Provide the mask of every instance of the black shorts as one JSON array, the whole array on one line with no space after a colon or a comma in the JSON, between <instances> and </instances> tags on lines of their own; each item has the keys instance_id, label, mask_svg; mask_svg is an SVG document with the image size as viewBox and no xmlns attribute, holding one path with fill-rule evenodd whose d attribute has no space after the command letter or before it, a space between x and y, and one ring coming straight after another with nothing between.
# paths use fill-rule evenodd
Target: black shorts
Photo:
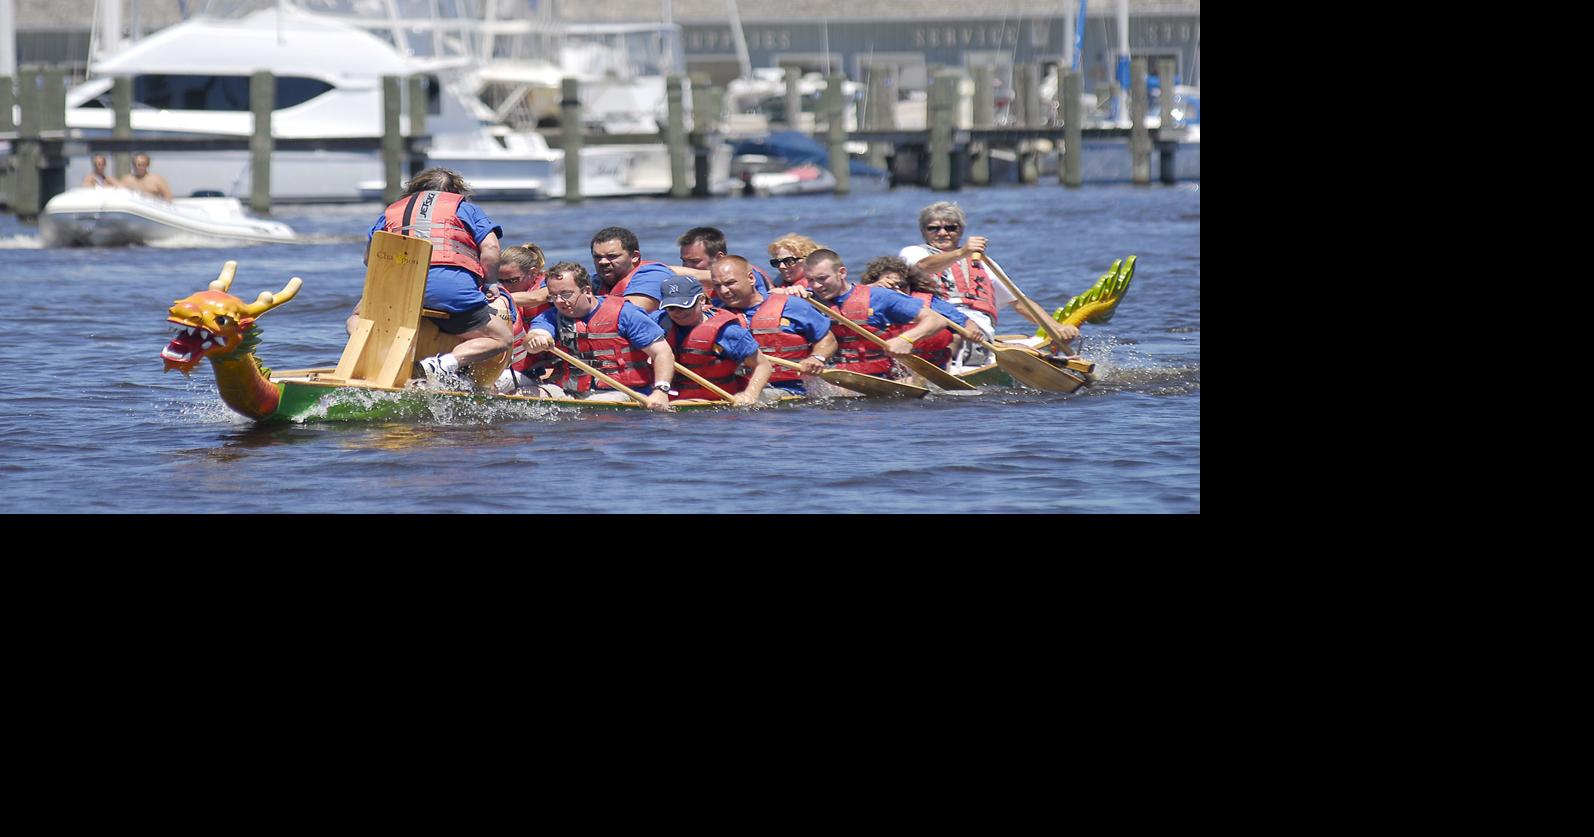
<instances>
[{"instance_id":1,"label":"black shorts","mask_svg":"<svg viewBox=\"0 0 1594 837\"><path fill-rule=\"evenodd\" d=\"M490 304L485 303L466 312L452 313L448 319L434 321L440 331L450 335L458 335L467 332L484 328L496 314L495 310Z\"/></svg>"}]
</instances>

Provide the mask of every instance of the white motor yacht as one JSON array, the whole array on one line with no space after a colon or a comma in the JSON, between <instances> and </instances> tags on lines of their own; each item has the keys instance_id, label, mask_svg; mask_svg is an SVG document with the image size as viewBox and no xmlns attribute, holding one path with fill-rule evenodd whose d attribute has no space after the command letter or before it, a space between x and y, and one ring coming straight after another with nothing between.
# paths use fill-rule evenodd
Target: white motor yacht
<instances>
[{"instance_id":1,"label":"white motor yacht","mask_svg":"<svg viewBox=\"0 0 1594 837\"><path fill-rule=\"evenodd\" d=\"M39 215L40 238L46 247L111 246L203 239L273 243L296 241L295 232L286 224L249 215L237 199L217 196L181 198L170 201L125 188L73 188L51 199Z\"/></svg>"}]
</instances>

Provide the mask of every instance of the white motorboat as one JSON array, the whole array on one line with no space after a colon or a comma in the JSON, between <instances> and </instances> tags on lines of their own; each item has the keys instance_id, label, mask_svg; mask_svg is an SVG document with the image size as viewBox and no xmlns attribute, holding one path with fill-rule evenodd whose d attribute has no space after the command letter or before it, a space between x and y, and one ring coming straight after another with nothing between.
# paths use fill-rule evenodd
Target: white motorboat
<instances>
[{"instance_id":1,"label":"white motorboat","mask_svg":"<svg viewBox=\"0 0 1594 837\"><path fill-rule=\"evenodd\" d=\"M56 196L45 205L38 220L41 239L46 247L113 246L198 238L271 243L296 241L295 232L286 224L249 215L237 199L225 197L189 197L169 201L125 188L75 188Z\"/></svg>"},{"instance_id":2,"label":"white motorboat","mask_svg":"<svg viewBox=\"0 0 1594 837\"><path fill-rule=\"evenodd\" d=\"M558 196L563 190L563 151L551 148L534 129L509 125L482 98L478 67L495 65L499 42L533 32L557 45L564 29L548 20L526 21L511 13L527 3L507 0L445 8L428 1L279 0L269 8L242 1L209 3L204 14L159 31L93 63L93 78L69 92L67 122L77 137L109 137L114 117L110 94L113 76L133 78L132 128L135 137L251 136L254 121L249 107L251 74L268 67L276 78L273 136L279 139L371 138L383 134L383 76L426 76L429 83L424 132L431 137L427 163L457 169L486 199ZM276 151L272 154L271 191L273 202L355 202L379 192L385 174L377 151ZM583 193L589 196L657 194L670 190L668 158L663 146L592 146L582 150ZM246 199L253 179L248 151L158 151L153 166L180 195L204 190ZM77 182L88 170L88 159L72 159L68 165L67 182ZM651 107L644 113L650 127L629 130L657 131ZM657 84L657 100L663 102L662 75ZM652 83L628 86L652 92ZM678 44L680 27L670 27Z\"/></svg>"}]
</instances>

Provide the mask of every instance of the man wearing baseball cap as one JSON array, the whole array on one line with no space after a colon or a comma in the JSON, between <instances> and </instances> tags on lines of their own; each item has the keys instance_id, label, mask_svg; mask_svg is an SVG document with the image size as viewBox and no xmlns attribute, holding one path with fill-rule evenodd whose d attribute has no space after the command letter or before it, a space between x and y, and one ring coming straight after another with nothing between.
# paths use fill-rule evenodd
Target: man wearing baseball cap
<instances>
[{"instance_id":1,"label":"man wearing baseball cap","mask_svg":"<svg viewBox=\"0 0 1594 837\"><path fill-rule=\"evenodd\" d=\"M738 314L707 307L705 290L699 280L686 276L674 276L661 282L661 310L653 314L654 322L660 326L677 362L731 395L736 406L752 406L759 402L773 371L773 365L759 353L759 345L748 330L745 318ZM684 374L674 379L678 397L717 400L719 396ZM780 396L779 391L771 389L771 399Z\"/></svg>"}]
</instances>

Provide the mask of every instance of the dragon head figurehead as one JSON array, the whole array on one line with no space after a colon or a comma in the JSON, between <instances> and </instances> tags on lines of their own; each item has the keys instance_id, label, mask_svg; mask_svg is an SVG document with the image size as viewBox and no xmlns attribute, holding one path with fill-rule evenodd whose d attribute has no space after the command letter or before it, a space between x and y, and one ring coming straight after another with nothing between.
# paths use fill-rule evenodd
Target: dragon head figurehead
<instances>
[{"instance_id":1,"label":"dragon head figurehead","mask_svg":"<svg viewBox=\"0 0 1594 837\"><path fill-rule=\"evenodd\" d=\"M176 337L161 352L165 370L177 369L186 375L205 358L221 356L236 351L259 316L293 298L303 283L299 277L292 277L280 293L262 292L254 303L246 303L228 292L237 268L237 261L227 261L217 279L211 282L208 289L174 302L169 312L168 321L175 324Z\"/></svg>"}]
</instances>

